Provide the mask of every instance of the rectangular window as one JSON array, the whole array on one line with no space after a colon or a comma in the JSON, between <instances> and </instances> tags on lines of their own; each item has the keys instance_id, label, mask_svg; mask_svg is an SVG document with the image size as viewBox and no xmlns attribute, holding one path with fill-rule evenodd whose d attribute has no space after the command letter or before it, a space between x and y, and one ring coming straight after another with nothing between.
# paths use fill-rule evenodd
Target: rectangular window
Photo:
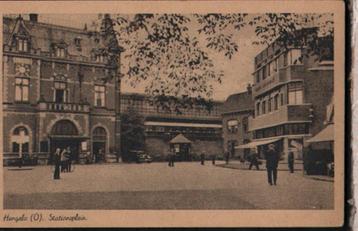
<instances>
[{"instance_id":1,"label":"rectangular window","mask_svg":"<svg viewBox=\"0 0 358 231\"><path fill-rule=\"evenodd\" d=\"M255 74L256 78L256 83L259 83L260 81L260 76L259 72L261 71L257 71Z\"/></svg>"},{"instance_id":2,"label":"rectangular window","mask_svg":"<svg viewBox=\"0 0 358 231\"><path fill-rule=\"evenodd\" d=\"M288 96L288 104L294 105L297 104L303 104L303 92L302 85L299 83L294 83L296 84L291 84L289 85Z\"/></svg>"},{"instance_id":3,"label":"rectangular window","mask_svg":"<svg viewBox=\"0 0 358 231\"><path fill-rule=\"evenodd\" d=\"M277 93L274 97L274 110L278 110L278 95Z\"/></svg>"},{"instance_id":4,"label":"rectangular window","mask_svg":"<svg viewBox=\"0 0 358 231\"><path fill-rule=\"evenodd\" d=\"M56 56L59 57L64 58L65 56L65 49L63 48L57 48L56 51Z\"/></svg>"},{"instance_id":5,"label":"rectangular window","mask_svg":"<svg viewBox=\"0 0 358 231\"><path fill-rule=\"evenodd\" d=\"M265 114L266 112L266 101L263 101L261 107L262 107L261 114Z\"/></svg>"},{"instance_id":6,"label":"rectangular window","mask_svg":"<svg viewBox=\"0 0 358 231\"><path fill-rule=\"evenodd\" d=\"M97 85L95 87L95 106L100 107L104 107L105 105L105 86L101 86Z\"/></svg>"},{"instance_id":7,"label":"rectangular window","mask_svg":"<svg viewBox=\"0 0 358 231\"><path fill-rule=\"evenodd\" d=\"M282 92L280 95L280 102L281 100L280 105L283 106L284 104L284 96Z\"/></svg>"},{"instance_id":8,"label":"rectangular window","mask_svg":"<svg viewBox=\"0 0 358 231\"><path fill-rule=\"evenodd\" d=\"M265 79L267 76L267 69L266 71L267 66L265 66L261 69L262 73L262 79Z\"/></svg>"},{"instance_id":9,"label":"rectangular window","mask_svg":"<svg viewBox=\"0 0 358 231\"><path fill-rule=\"evenodd\" d=\"M273 62L273 68L274 72L277 72L278 64L278 59L276 58Z\"/></svg>"},{"instance_id":10,"label":"rectangular window","mask_svg":"<svg viewBox=\"0 0 358 231\"><path fill-rule=\"evenodd\" d=\"M290 64L292 65L296 64L300 64L302 63L301 60L301 50L299 49L293 49L289 51Z\"/></svg>"},{"instance_id":11,"label":"rectangular window","mask_svg":"<svg viewBox=\"0 0 358 231\"><path fill-rule=\"evenodd\" d=\"M25 102L29 101L29 79L25 78L16 78L15 81L15 101L24 102Z\"/></svg>"},{"instance_id":12,"label":"rectangular window","mask_svg":"<svg viewBox=\"0 0 358 231\"><path fill-rule=\"evenodd\" d=\"M268 101L268 112L271 112L271 100L273 99L269 98Z\"/></svg>"},{"instance_id":13,"label":"rectangular window","mask_svg":"<svg viewBox=\"0 0 358 231\"><path fill-rule=\"evenodd\" d=\"M67 101L66 96L67 96L67 92L66 90L67 86L65 82L56 82L54 83L55 93L55 100L53 100L57 103L63 103Z\"/></svg>"},{"instance_id":14,"label":"rectangular window","mask_svg":"<svg viewBox=\"0 0 358 231\"><path fill-rule=\"evenodd\" d=\"M256 116L259 116L260 114L260 103L259 101L256 105Z\"/></svg>"},{"instance_id":15,"label":"rectangular window","mask_svg":"<svg viewBox=\"0 0 358 231\"><path fill-rule=\"evenodd\" d=\"M17 47L18 51L27 52L28 50L28 41L25 39L18 39L17 43Z\"/></svg>"}]
</instances>

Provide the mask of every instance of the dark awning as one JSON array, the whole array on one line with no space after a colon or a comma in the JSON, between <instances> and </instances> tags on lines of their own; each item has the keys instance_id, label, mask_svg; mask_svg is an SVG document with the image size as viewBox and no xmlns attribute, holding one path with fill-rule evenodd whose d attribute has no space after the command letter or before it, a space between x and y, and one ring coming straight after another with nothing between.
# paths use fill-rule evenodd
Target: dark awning
<instances>
[{"instance_id":1,"label":"dark awning","mask_svg":"<svg viewBox=\"0 0 358 231\"><path fill-rule=\"evenodd\" d=\"M306 141L310 143L325 142L334 141L334 124L330 124L326 126L326 127L313 137L310 139Z\"/></svg>"}]
</instances>

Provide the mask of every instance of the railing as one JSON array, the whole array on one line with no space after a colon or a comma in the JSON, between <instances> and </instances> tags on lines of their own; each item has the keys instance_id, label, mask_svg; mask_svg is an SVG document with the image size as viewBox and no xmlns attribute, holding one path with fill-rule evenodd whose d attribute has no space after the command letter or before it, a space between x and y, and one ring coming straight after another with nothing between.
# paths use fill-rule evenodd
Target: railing
<instances>
[{"instance_id":1,"label":"railing","mask_svg":"<svg viewBox=\"0 0 358 231\"><path fill-rule=\"evenodd\" d=\"M249 129L252 130L273 126L277 124L281 124L286 122L297 121L310 121L310 112L311 104L301 104L299 105L285 105L280 107L276 110L266 114L260 115L254 118L250 117L249 120Z\"/></svg>"},{"instance_id":2,"label":"railing","mask_svg":"<svg viewBox=\"0 0 358 231\"><path fill-rule=\"evenodd\" d=\"M90 106L89 104L81 103L65 103L47 102L40 102L39 105L39 109L45 111L49 111L68 112L85 112L85 113L89 112L90 108Z\"/></svg>"}]
</instances>

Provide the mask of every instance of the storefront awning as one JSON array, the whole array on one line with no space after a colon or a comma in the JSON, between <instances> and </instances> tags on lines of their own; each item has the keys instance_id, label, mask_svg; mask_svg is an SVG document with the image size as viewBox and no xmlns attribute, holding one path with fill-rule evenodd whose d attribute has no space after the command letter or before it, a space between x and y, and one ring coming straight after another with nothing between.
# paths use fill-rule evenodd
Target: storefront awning
<instances>
[{"instance_id":1,"label":"storefront awning","mask_svg":"<svg viewBox=\"0 0 358 231\"><path fill-rule=\"evenodd\" d=\"M246 144L240 145L235 147L235 149L241 149L250 148L254 148L258 146L267 144L276 142L277 141L281 139L282 138L272 138L274 139L259 140L251 142Z\"/></svg>"},{"instance_id":2,"label":"storefront awning","mask_svg":"<svg viewBox=\"0 0 358 231\"><path fill-rule=\"evenodd\" d=\"M325 142L334 141L334 124L330 124L326 126L326 127L313 137L310 139L306 141L310 143Z\"/></svg>"}]
</instances>

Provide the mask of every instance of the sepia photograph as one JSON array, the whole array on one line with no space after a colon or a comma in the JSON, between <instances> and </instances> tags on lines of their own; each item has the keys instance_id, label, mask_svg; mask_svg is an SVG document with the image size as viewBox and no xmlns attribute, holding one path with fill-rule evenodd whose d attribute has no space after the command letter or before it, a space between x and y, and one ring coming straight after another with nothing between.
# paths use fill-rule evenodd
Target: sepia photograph
<instances>
[{"instance_id":1,"label":"sepia photograph","mask_svg":"<svg viewBox=\"0 0 358 231\"><path fill-rule=\"evenodd\" d=\"M71 13L40 13L28 10L2 14L2 144L3 209L9 211L53 211L46 219L59 222L89 219L80 211L189 211L283 211L320 212L337 211L337 196L343 197L343 188L337 193L337 187L343 187L343 124L344 98L336 98L344 93L344 75L337 76L337 48L337 25L334 11L316 12L270 11L268 7L266 12L256 13L251 11L223 12L146 12L125 13L121 12ZM3 213L2 222L42 219L42 215L25 217ZM55 214L56 210L71 211L71 215Z\"/></svg>"}]
</instances>

